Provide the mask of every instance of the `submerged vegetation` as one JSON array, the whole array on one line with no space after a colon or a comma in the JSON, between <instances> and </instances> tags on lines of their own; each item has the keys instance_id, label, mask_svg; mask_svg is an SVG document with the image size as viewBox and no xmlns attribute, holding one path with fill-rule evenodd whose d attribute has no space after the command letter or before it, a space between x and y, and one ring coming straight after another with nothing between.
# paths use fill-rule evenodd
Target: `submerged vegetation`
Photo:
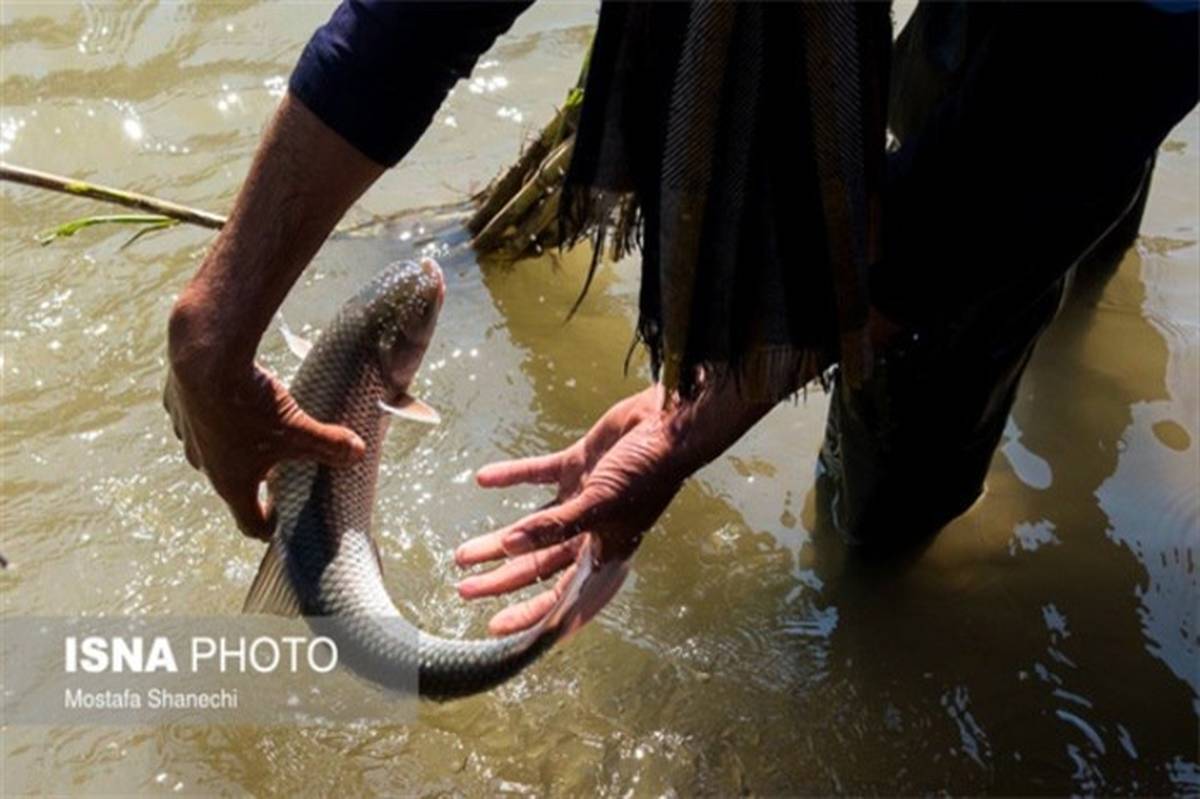
<instances>
[{"instance_id":1,"label":"submerged vegetation","mask_svg":"<svg viewBox=\"0 0 1200 799\"><path fill-rule=\"evenodd\" d=\"M582 90L574 89L563 106L539 135L528 143L518 160L477 196L478 207L467 223L476 251L483 255L509 260L540 254L545 248L562 244L558 222L558 210L562 184L573 150L575 133L582 105Z\"/></svg>"},{"instance_id":2,"label":"submerged vegetation","mask_svg":"<svg viewBox=\"0 0 1200 799\"><path fill-rule=\"evenodd\" d=\"M122 247L128 246L142 236L155 231L180 225L180 220L163 215L153 214L121 214L117 215L97 215L78 218L61 224L38 235L38 242L44 246L59 238L70 237L80 230L97 225L111 224L138 225L143 226Z\"/></svg>"},{"instance_id":3,"label":"submerged vegetation","mask_svg":"<svg viewBox=\"0 0 1200 799\"><path fill-rule=\"evenodd\" d=\"M479 205L467 223L476 251L482 256L508 261L539 254L549 247L564 244L558 222L562 183L572 156L584 98L584 89L591 53L589 46L576 84L569 92L563 105L537 136L529 141L517 161L474 198Z\"/></svg>"}]
</instances>

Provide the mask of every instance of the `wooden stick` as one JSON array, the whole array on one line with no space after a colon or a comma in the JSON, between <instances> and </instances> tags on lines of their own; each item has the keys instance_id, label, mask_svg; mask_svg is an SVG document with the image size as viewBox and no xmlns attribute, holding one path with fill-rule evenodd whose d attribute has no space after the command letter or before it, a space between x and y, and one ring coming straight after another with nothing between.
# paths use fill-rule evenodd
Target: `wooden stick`
<instances>
[{"instance_id":1,"label":"wooden stick","mask_svg":"<svg viewBox=\"0 0 1200 799\"><path fill-rule=\"evenodd\" d=\"M565 102L536 138L529 142L516 163L473 198L480 205L465 226L476 239L475 247L481 251L498 245L491 236L484 236L483 232L537 173L537 167L550 157L565 140L574 135L580 123L585 86L593 45L589 44L575 87L569 91Z\"/></svg>"},{"instance_id":2,"label":"wooden stick","mask_svg":"<svg viewBox=\"0 0 1200 799\"><path fill-rule=\"evenodd\" d=\"M225 223L225 217L142 194L72 179L48 173L0 162L0 180L7 181L112 203L154 213L207 228L218 229Z\"/></svg>"},{"instance_id":3,"label":"wooden stick","mask_svg":"<svg viewBox=\"0 0 1200 799\"><path fill-rule=\"evenodd\" d=\"M510 227L519 225L526 212L540 199L547 195L551 189L560 185L572 153L574 141L573 137L559 144L557 149L546 158L536 172L499 212L489 220L472 242L473 247L480 252L487 252L498 248Z\"/></svg>"},{"instance_id":4,"label":"wooden stick","mask_svg":"<svg viewBox=\"0 0 1200 799\"><path fill-rule=\"evenodd\" d=\"M537 168L564 139L573 133L578 124L581 101L565 104L542 130L537 138L530 142L517 161L508 170L483 192L483 201L467 223L468 231L477 236L487 225L520 190Z\"/></svg>"},{"instance_id":5,"label":"wooden stick","mask_svg":"<svg viewBox=\"0 0 1200 799\"><path fill-rule=\"evenodd\" d=\"M532 141L512 166L485 190L483 202L468 220L466 227L473 234L478 234L512 198L524 183L526 175L530 172L543 160L550 151L547 127L536 140Z\"/></svg>"},{"instance_id":6,"label":"wooden stick","mask_svg":"<svg viewBox=\"0 0 1200 799\"><path fill-rule=\"evenodd\" d=\"M545 195L516 227L508 242L508 253L511 258L518 259L530 251L539 255L543 247L543 233L557 220L559 201L562 192L559 187L551 187Z\"/></svg>"}]
</instances>

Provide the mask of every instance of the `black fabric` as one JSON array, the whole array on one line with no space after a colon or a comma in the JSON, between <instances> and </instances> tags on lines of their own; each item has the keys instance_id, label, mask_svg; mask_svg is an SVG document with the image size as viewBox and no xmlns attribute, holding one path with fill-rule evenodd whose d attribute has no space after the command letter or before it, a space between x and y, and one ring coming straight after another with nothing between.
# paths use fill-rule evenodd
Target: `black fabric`
<instances>
[{"instance_id":1,"label":"black fabric","mask_svg":"<svg viewBox=\"0 0 1200 799\"><path fill-rule=\"evenodd\" d=\"M634 207L644 219L639 333L666 385L690 394L700 366L728 366L753 395L788 394L844 353L845 334L860 332L866 315L866 267L878 256L883 165L883 108L891 33L887 6L795 3L605 3L602 10L586 88L583 113L563 202L566 230L598 229L597 247L611 234L620 250L630 245Z\"/></svg>"}]
</instances>

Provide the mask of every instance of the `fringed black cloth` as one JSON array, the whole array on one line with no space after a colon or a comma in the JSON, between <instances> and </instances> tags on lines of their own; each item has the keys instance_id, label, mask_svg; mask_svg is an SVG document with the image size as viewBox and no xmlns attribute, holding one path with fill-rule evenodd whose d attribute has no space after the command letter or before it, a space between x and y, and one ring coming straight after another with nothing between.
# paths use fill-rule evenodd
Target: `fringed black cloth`
<instances>
[{"instance_id":1,"label":"fringed black cloth","mask_svg":"<svg viewBox=\"0 0 1200 799\"><path fill-rule=\"evenodd\" d=\"M864 336L867 269L880 258L880 195L884 171L887 67L892 39L888 4L705 2L685 3L604 2L592 55L581 122L561 204L564 228L571 236L594 235L597 260L606 246L615 258L640 245L643 257L638 336L649 349L653 369L667 387L687 397L696 392L702 372L734 375L751 396L772 399L791 394L837 360L857 375L869 360Z\"/></svg>"}]
</instances>

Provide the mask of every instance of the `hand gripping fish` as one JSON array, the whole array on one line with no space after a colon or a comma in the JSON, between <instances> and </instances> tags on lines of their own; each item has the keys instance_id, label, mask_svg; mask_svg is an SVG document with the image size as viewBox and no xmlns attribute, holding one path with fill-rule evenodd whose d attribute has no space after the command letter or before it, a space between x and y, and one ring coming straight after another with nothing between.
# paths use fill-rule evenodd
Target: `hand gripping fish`
<instances>
[{"instance_id":1,"label":"hand gripping fish","mask_svg":"<svg viewBox=\"0 0 1200 799\"><path fill-rule=\"evenodd\" d=\"M378 551L370 531L382 441L392 417L436 423L437 415L408 392L432 335L445 292L441 270L434 261L392 263L344 306L307 355L290 389L300 407L317 419L351 428L366 444L366 456L352 467L334 468L308 462L288 461L279 465L267 482L277 521L271 541L243 610L305 616L312 627L336 641L339 661L361 676L388 688L412 691L414 674L419 695L440 700L485 690L512 676L594 615L618 589L628 569L624 560L601 561L599 542L588 533L577 560L574 574L553 609L534 626L516 634L485 640L451 640L423 633L403 618L385 590Z\"/></svg>"}]
</instances>

